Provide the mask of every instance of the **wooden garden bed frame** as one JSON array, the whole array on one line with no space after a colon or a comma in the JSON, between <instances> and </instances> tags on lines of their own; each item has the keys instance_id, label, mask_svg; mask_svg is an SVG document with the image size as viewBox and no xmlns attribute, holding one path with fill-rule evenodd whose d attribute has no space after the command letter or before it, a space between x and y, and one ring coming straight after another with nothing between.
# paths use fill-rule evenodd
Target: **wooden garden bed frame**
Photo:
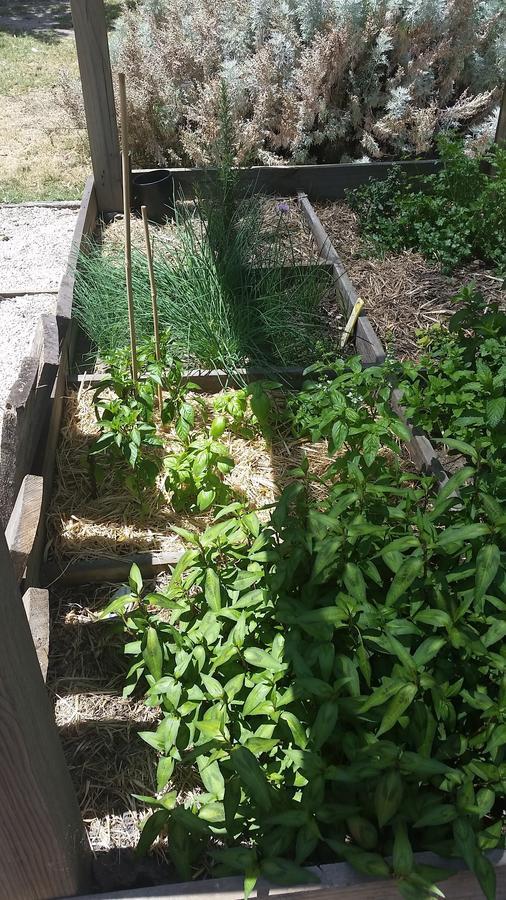
<instances>
[{"instance_id":1,"label":"wooden garden bed frame","mask_svg":"<svg viewBox=\"0 0 506 900\"><path fill-rule=\"evenodd\" d=\"M44 317L21 376L11 393L5 429L10 429L10 445L3 430L2 445L14 447L5 480L11 512L5 535L0 535L1 620L0 641L0 882L3 895L10 900L47 900L80 895L84 900L123 898L178 900L242 900L242 879L235 878L170 885L147 889L87 895L86 891L95 889L90 852L76 798L64 758L44 682L48 637L48 591L40 588L46 514L52 490L55 457L64 400L76 338L72 306L77 257L83 242L93 231L98 215L121 210L121 174L119 147L103 0L71 0L94 175L87 183L80 208L67 268L58 294L56 316ZM298 195L302 210L333 269L334 280L346 309L355 295L337 254L330 244L307 199L340 199L346 187L362 185L369 177L382 178L388 174L390 163L252 169L250 176L257 187L269 193ZM322 883L313 887L278 888L261 881L251 897L290 900L295 894L303 900L392 900L393 882L362 877L345 863L317 868ZM481 894L474 876L456 861L457 874L444 885L448 900L478 900ZM506 896L506 854L498 851L490 854L497 872L498 898ZM199 170L171 170L176 184L188 192L200 175ZM372 343L366 316L360 318L357 331L357 350L362 339L364 362ZM419 465L432 465L435 455L429 446L413 440L413 450L419 449ZM401 163L408 174L435 171L438 162ZM496 140L504 142L506 135L506 105L503 99ZM416 853L416 860L448 863ZM21 599L20 582L25 592Z\"/></svg>"},{"instance_id":2,"label":"wooden garden bed frame","mask_svg":"<svg viewBox=\"0 0 506 900\"><path fill-rule=\"evenodd\" d=\"M0 541L0 571L5 589L2 601L8 624L0 633L0 744L8 754L7 761L0 760L0 846L10 852L0 852L0 882L9 885L9 900L38 900L79 894L92 886L90 860L80 816L43 683L47 661L49 630L48 608L49 592L41 584L47 584L60 573L41 568L45 541L45 519L52 490L55 459L65 393L71 377L77 330L71 314L78 252L93 232L100 213L94 181L89 179L83 195L66 272L59 291L55 317L45 317L44 332L53 334L53 342L40 342L40 356L35 366L30 355L32 378L23 388L31 403L26 403L19 427L24 435L37 432L41 436L36 447L32 441L27 453L25 437L18 440L21 451L14 467L19 488L7 530L8 542ZM296 894L303 900L391 899L393 895L393 883L358 875L346 862L317 869L323 883L309 887L280 888L260 883L252 898L291 898ZM242 900L242 879L232 878L97 895L101 899L138 898ZM331 266L334 283L346 311L355 303L356 293L304 190L298 190L299 204L326 263ZM78 584L125 578L131 561L130 557L79 563L69 566L68 583ZM359 317L355 343L366 364L382 364L384 351L366 316ZM474 876L464 868L445 887L448 899L478 900L480 893ZM139 554L137 560L148 575L175 564L175 554ZM493 854L499 882L506 892L506 854ZM220 387L219 373L197 373L206 391ZM28 802L30 829L22 818L11 818L10 807ZM13 866L14 848L26 848L25 866ZM425 449L416 461L424 465L432 464L434 453ZM24 785L31 784L38 798L35 810ZM33 762L38 755L47 762L43 772ZM363 183L369 176L368 166L359 166ZM41 380L40 373L49 367L50 376ZM419 447L420 437L414 436L412 449ZM24 588L23 604L18 592L21 581ZM275 172L264 180L272 187ZM333 182L333 166L326 176ZM59 350L55 359L55 339Z\"/></svg>"}]
</instances>

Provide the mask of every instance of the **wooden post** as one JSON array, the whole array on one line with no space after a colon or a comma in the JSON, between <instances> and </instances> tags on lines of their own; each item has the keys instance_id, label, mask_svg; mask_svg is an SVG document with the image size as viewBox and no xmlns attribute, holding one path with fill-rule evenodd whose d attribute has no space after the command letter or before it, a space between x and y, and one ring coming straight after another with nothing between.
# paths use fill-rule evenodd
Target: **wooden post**
<instances>
[{"instance_id":1,"label":"wooden post","mask_svg":"<svg viewBox=\"0 0 506 900\"><path fill-rule=\"evenodd\" d=\"M499 115L495 138L495 141L499 146L506 147L506 85L504 85Z\"/></svg>"},{"instance_id":2,"label":"wooden post","mask_svg":"<svg viewBox=\"0 0 506 900\"><path fill-rule=\"evenodd\" d=\"M122 206L121 183L121 170L118 135L105 13L103 0L71 0L71 7L83 95L98 207L100 212L120 211Z\"/></svg>"},{"instance_id":3,"label":"wooden post","mask_svg":"<svg viewBox=\"0 0 506 900\"><path fill-rule=\"evenodd\" d=\"M91 887L88 879L90 855L77 802L58 736L27 619L19 593L4 534L0 529L0 807L0 895L11 900L35 900L72 895Z\"/></svg>"}]
</instances>

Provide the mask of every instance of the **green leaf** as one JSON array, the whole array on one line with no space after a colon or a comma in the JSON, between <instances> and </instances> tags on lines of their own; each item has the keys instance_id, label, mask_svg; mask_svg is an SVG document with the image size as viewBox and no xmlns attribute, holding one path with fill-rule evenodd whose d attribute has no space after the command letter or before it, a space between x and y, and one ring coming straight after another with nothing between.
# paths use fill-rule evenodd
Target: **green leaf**
<instances>
[{"instance_id":1,"label":"green leaf","mask_svg":"<svg viewBox=\"0 0 506 900\"><path fill-rule=\"evenodd\" d=\"M264 877L275 884L288 885L319 883L320 881L317 875L308 869L282 858L271 858L269 859L264 859L261 865L261 872Z\"/></svg>"},{"instance_id":2,"label":"green leaf","mask_svg":"<svg viewBox=\"0 0 506 900\"><path fill-rule=\"evenodd\" d=\"M139 595L142 593L143 586L143 582L141 572L137 564L133 563L131 567L129 575L129 583L130 589L134 594Z\"/></svg>"},{"instance_id":3,"label":"green leaf","mask_svg":"<svg viewBox=\"0 0 506 900\"><path fill-rule=\"evenodd\" d=\"M173 758L169 757L161 756L158 761L157 768L157 791L158 793L162 792L167 785L173 773L175 762Z\"/></svg>"},{"instance_id":4,"label":"green leaf","mask_svg":"<svg viewBox=\"0 0 506 900\"><path fill-rule=\"evenodd\" d=\"M390 869L383 857L378 854L365 851L339 841L332 839L327 839L328 845L355 868L359 872L372 876L387 877L390 875Z\"/></svg>"},{"instance_id":5,"label":"green leaf","mask_svg":"<svg viewBox=\"0 0 506 900\"><path fill-rule=\"evenodd\" d=\"M423 559L419 556L412 556L404 560L404 561L395 575L386 596L385 601L387 605L393 605L401 596L405 595L408 589L411 585L423 572Z\"/></svg>"},{"instance_id":6,"label":"green leaf","mask_svg":"<svg viewBox=\"0 0 506 900\"><path fill-rule=\"evenodd\" d=\"M348 428L343 421L338 421L333 425L331 433L331 450L335 453L343 446L348 434Z\"/></svg>"},{"instance_id":7,"label":"green leaf","mask_svg":"<svg viewBox=\"0 0 506 900\"><path fill-rule=\"evenodd\" d=\"M216 496L216 492L211 489L207 490L200 490L197 495L197 506L200 512L203 512L208 509L214 503Z\"/></svg>"},{"instance_id":8,"label":"green leaf","mask_svg":"<svg viewBox=\"0 0 506 900\"><path fill-rule=\"evenodd\" d=\"M373 433L368 433L363 442L362 451L366 465L371 466L375 459L380 449L381 445L380 439L378 435Z\"/></svg>"},{"instance_id":9,"label":"green leaf","mask_svg":"<svg viewBox=\"0 0 506 900\"><path fill-rule=\"evenodd\" d=\"M488 588L494 579L498 571L501 560L500 550L496 544L486 544L480 548L477 554L476 559L475 592L475 599L479 602L485 595Z\"/></svg>"},{"instance_id":10,"label":"green leaf","mask_svg":"<svg viewBox=\"0 0 506 900\"><path fill-rule=\"evenodd\" d=\"M456 807L452 804L437 804L430 807L414 824L414 828L421 828L431 826L435 826L447 824L455 819L458 814Z\"/></svg>"},{"instance_id":11,"label":"green leaf","mask_svg":"<svg viewBox=\"0 0 506 900\"><path fill-rule=\"evenodd\" d=\"M262 769L255 757L249 750L244 747L237 747L231 752L230 757L231 762L250 798L264 810L269 810L271 806L271 799L268 784Z\"/></svg>"},{"instance_id":12,"label":"green leaf","mask_svg":"<svg viewBox=\"0 0 506 900\"><path fill-rule=\"evenodd\" d=\"M490 399L486 404L486 415L487 423L490 427L495 428L499 425L504 418L506 409L506 398L504 396Z\"/></svg>"},{"instance_id":13,"label":"green leaf","mask_svg":"<svg viewBox=\"0 0 506 900\"><path fill-rule=\"evenodd\" d=\"M261 714L267 695L271 692L271 687L269 684L259 683L251 690L246 699L243 706L243 715L245 716Z\"/></svg>"},{"instance_id":14,"label":"green leaf","mask_svg":"<svg viewBox=\"0 0 506 900\"><path fill-rule=\"evenodd\" d=\"M253 736L245 741L244 746L256 756L271 750L279 744L279 740Z\"/></svg>"},{"instance_id":15,"label":"green leaf","mask_svg":"<svg viewBox=\"0 0 506 900\"><path fill-rule=\"evenodd\" d=\"M484 524L477 523L461 526L453 526L446 529L438 535L436 544L440 547L444 547L453 543L461 545L466 541L471 541L490 533L490 527Z\"/></svg>"},{"instance_id":16,"label":"green leaf","mask_svg":"<svg viewBox=\"0 0 506 900\"><path fill-rule=\"evenodd\" d=\"M430 778L436 775L446 775L454 771L444 763L439 760L428 758L414 752L408 751L403 751L400 761L401 771L409 774L413 774L421 779Z\"/></svg>"},{"instance_id":17,"label":"green leaf","mask_svg":"<svg viewBox=\"0 0 506 900\"><path fill-rule=\"evenodd\" d=\"M405 685L389 700L379 728L377 734L378 737L390 730L398 721L402 715L412 702L417 694L417 689L415 685L410 683Z\"/></svg>"},{"instance_id":18,"label":"green leaf","mask_svg":"<svg viewBox=\"0 0 506 900\"><path fill-rule=\"evenodd\" d=\"M394 824L394 836L393 855L392 862L395 875L404 877L409 876L413 869L414 857L405 822L399 821Z\"/></svg>"},{"instance_id":19,"label":"green leaf","mask_svg":"<svg viewBox=\"0 0 506 900\"><path fill-rule=\"evenodd\" d=\"M450 449L455 449L465 456L469 456L474 462L478 462L479 456L475 448L469 443L457 439L445 438L438 441L445 445Z\"/></svg>"},{"instance_id":20,"label":"green leaf","mask_svg":"<svg viewBox=\"0 0 506 900\"><path fill-rule=\"evenodd\" d=\"M142 856L146 854L153 843L169 822L171 814L169 811L163 809L155 812L146 819L143 825L140 837L135 852L136 856Z\"/></svg>"},{"instance_id":21,"label":"green leaf","mask_svg":"<svg viewBox=\"0 0 506 900\"><path fill-rule=\"evenodd\" d=\"M249 664L253 666L275 672L283 671L286 667L286 663L281 663L270 654L258 648L247 648L244 652L244 657Z\"/></svg>"},{"instance_id":22,"label":"green leaf","mask_svg":"<svg viewBox=\"0 0 506 900\"><path fill-rule=\"evenodd\" d=\"M498 749L506 745L506 723L495 725L490 738L487 743L487 752L493 757Z\"/></svg>"},{"instance_id":23,"label":"green leaf","mask_svg":"<svg viewBox=\"0 0 506 900\"><path fill-rule=\"evenodd\" d=\"M475 470L473 467L466 466L462 468L451 477L441 489L438 494L434 509L435 512L443 505L444 501L459 490L462 485L474 474Z\"/></svg>"},{"instance_id":24,"label":"green leaf","mask_svg":"<svg viewBox=\"0 0 506 900\"><path fill-rule=\"evenodd\" d=\"M224 796L225 784L224 779L217 761L210 762L204 755L197 758L197 765L202 782L206 790L220 801Z\"/></svg>"},{"instance_id":25,"label":"green leaf","mask_svg":"<svg viewBox=\"0 0 506 900\"><path fill-rule=\"evenodd\" d=\"M366 603L366 583L360 568L354 563L348 562L345 567L343 577L347 592L361 603Z\"/></svg>"},{"instance_id":26,"label":"green leaf","mask_svg":"<svg viewBox=\"0 0 506 900\"><path fill-rule=\"evenodd\" d=\"M156 629L150 626L146 632L146 645L143 651L143 658L150 673L157 682L162 677L163 655L162 650Z\"/></svg>"},{"instance_id":27,"label":"green leaf","mask_svg":"<svg viewBox=\"0 0 506 900\"><path fill-rule=\"evenodd\" d=\"M302 749L306 748L308 741L305 730L301 723L294 714L286 710L281 713L280 718L286 722L291 732L295 744Z\"/></svg>"},{"instance_id":28,"label":"green leaf","mask_svg":"<svg viewBox=\"0 0 506 900\"><path fill-rule=\"evenodd\" d=\"M333 733L335 728L338 716L338 707L336 701L327 701L322 703L318 710L315 720L311 728L310 738L315 750L320 750Z\"/></svg>"},{"instance_id":29,"label":"green leaf","mask_svg":"<svg viewBox=\"0 0 506 900\"><path fill-rule=\"evenodd\" d=\"M437 655L440 649L447 644L446 638L434 636L432 636L423 641L418 647L413 656L414 661L417 666L424 666Z\"/></svg>"},{"instance_id":30,"label":"green leaf","mask_svg":"<svg viewBox=\"0 0 506 900\"><path fill-rule=\"evenodd\" d=\"M205 590L204 590L206 601L212 611L217 612L221 609L221 589L219 577L214 569L208 568L206 572L205 581Z\"/></svg>"},{"instance_id":31,"label":"green leaf","mask_svg":"<svg viewBox=\"0 0 506 900\"><path fill-rule=\"evenodd\" d=\"M374 802L376 815L380 828L390 821L399 808L403 794L403 782L399 771L395 769L391 769L380 778L376 787Z\"/></svg>"}]
</instances>

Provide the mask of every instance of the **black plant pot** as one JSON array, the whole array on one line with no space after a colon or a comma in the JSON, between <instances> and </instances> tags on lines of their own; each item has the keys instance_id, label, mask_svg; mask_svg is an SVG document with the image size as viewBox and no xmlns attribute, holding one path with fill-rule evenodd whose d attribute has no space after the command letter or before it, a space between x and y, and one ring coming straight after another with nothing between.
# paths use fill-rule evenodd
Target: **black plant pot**
<instances>
[{"instance_id":1,"label":"black plant pot","mask_svg":"<svg viewBox=\"0 0 506 900\"><path fill-rule=\"evenodd\" d=\"M146 206L149 221L161 224L166 220L174 218L173 176L169 171L162 169L146 172L132 174L132 191L135 211L140 213L141 206Z\"/></svg>"}]
</instances>

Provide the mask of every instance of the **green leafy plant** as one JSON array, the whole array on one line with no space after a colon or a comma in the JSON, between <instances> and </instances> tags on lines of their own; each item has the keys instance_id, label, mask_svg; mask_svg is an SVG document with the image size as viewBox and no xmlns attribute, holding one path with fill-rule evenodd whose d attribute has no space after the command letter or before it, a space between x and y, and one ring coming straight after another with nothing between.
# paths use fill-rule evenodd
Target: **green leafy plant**
<instances>
[{"instance_id":1,"label":"green leafy plant","mask_svg":"<svg viewBox=\"0 0 506 900\"><path fill-rule=\"evenodd\" d=\"M474 258L498 267L501 272L506 273L506 151L495 147L483 157L473 157L466 154L463 142L441 136L437 145L444 165L438 174L409 179L399 170L394 169L384 181L374 181L348 194L349 203L357 213L364 233L376 250L398 252L406 248L414 248L427 257L438 261L446 272Z\"/></svg>"},{"instance_id":2,"label":"green leafy plant","mask_svg":"<svg viewBox=\"0 0 506 900\"><path fill-rule=\"evenodd\" d=\"M224 503L230 498L231 490L223 481L223 476L232 470L234 463L225 446L210 433L209 436L203 435L190 442L180 453L167 456L163 462L166 474L165 488L172 493L171 502L176 510L188 509L204 512L214 505Z\"/></svg>"},{"instance_id":3,"label":"green leafy plant","mask_svg":"<svg viewBox=\"0 0 506 900\"><path fill-rule=\"evenodd\" d=\"M144 851L160 831L168 832L169 848L181 877L188 878L214 834L226 845L211 852L219 871L245 871L247 888L261 875L285 884L310 878L302 864L345 859L365 874L394 875L401 894L412 899L433 896L432 885L446 873L416 863L412 854L419 849L463 857L476 874L488 899L494 897L494 872L483 851L500 845L506 738L506 660L499 646L506 631L505 561L499 549L506 535L506 518L490 505L474 511L475 470L457 474L434 500L430 478L399 480L398 470L384 473L383 483L371 482L357 466L356 477L340 484L323 507L308 506L300 483L287 488L266 527L238 506L226 507L203 536L182 532L189 545L163 593L144 596L134 573L135 591L114 599L104 614L120 614L132 639L126 649L133 658L126 691L143 680L148 704L163 708L159 726L142 736L158 753L158 798L149 800L155 811L143 830L140 847ZM197 764L204 793L182 805L172 791L163 795L178 762Z\"/></svg>"},{"instance_id":4,"label":"green leafy plant","mask_svg":"<svg viewBox=\"0 0 506 900\"><path fill-rule=\"evenodd\" d=\"M496 303L486 304L482 295L470 284L454 298L460 306L448 322L448 328L438 327L423 338L425 353L417 364L406 363L399 367L401 375L400 385L407 414L414 424L425 429L431 437L463 441L476 446L480 453L487 453L494 464L504 461L506 396L506 315Z\"/></svg>"},{"instance_id":5,"label":"green leafy plant","mask_svg":"<svg viewBox=\"0 0 506 900\"><path fill-rule=\"evenodd\" d=\"M315 378L305 382L302 391L291 399L289 405L292 427L296 434L309 436L313 442L327 439L331 456L345 448L352 456L359 453L365 466L372 466L382 446L387 447L395 453L399 450L398 441L408 440L410 436L409 430L393 411L389 402L391 389L386 366L364 368L360 358L356 356L347 360L337 360L330 365L319 363L305 370L305 375L311 375Z\"/></svg>"},{"instance_id":6,"label":"green leafy plant","mask_svg":"<svg viewBox=\"0 0 506 900\"><path fill-rule=\"evenodd\" d=\"M170 333L163 333L160 342L160 360L156 359L153 339L139 343L137 350L138 380L132 379L130 351L126 348L120 348L105 355L106 372L93 395L100 435L90 447L89 455L94 481L101 481L104 474L104 466L115 460L126 460L131 470L125 480L127 487L139 495L146 487L154 487L162 466L162 457L153 450L163 447L163 440L158 432L154 418L154 404L157 387L161 387L164 395L161 419L164 426L174 422L177 435L183 442L188 439L195 420L194 406L185 399L190 390L199 391L198 385L184 381L182 362L172 353Z\"/></svg>"}]
</instances>

